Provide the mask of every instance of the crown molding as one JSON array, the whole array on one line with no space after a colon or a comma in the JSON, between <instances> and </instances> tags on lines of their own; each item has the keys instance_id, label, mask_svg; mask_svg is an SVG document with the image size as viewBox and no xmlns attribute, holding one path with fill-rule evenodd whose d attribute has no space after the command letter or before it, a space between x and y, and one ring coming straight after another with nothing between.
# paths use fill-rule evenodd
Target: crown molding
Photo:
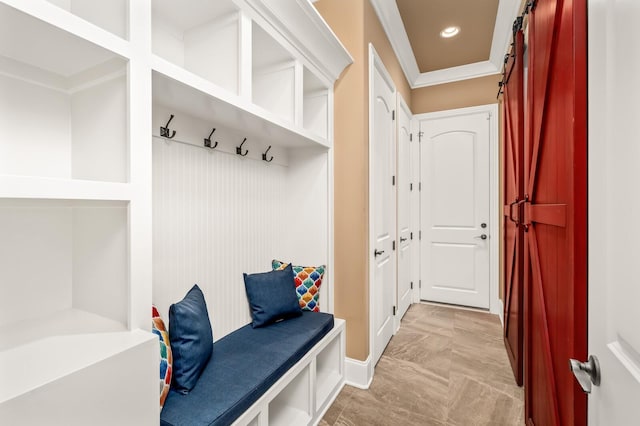
<instances>
[{"instance_id":1,"label":"crown molding","mask_svg":"<svg viewBox=\"0 0 640 426\"><path fill-rule=\"evenodd\" d=\"M424 73L420 72L395 0L370 0L380 20L391 45L394 50L406 77L412 89L447 83L501 73L504 56L511 42L512 30L512 24L520 10L521 0L499 0L498 8L489 59L485 61L444 69Z\"/></svg>"}]
</instances>

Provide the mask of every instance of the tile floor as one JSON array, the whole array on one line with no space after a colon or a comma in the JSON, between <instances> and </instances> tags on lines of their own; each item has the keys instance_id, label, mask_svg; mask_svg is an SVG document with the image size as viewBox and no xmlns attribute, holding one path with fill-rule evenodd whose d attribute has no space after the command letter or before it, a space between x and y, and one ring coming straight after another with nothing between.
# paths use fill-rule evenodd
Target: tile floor
<instances>
[{"instance_id":1,"label":"tile floor","mask_svg":"<svg viewBox=\"0 0 640 426\"><path fill-rule=\"evenodd\" d=\"M420 425L474 426L478 425L507 426L524 424L523 401L523 390L515 384L502 339L502 330L498 317L487 313L429 304L414 304L403 318L399 332L393 337L376 367L373 382L367 391L346 385L321 421L319 426Z\"/></svg>"}]
</instances>

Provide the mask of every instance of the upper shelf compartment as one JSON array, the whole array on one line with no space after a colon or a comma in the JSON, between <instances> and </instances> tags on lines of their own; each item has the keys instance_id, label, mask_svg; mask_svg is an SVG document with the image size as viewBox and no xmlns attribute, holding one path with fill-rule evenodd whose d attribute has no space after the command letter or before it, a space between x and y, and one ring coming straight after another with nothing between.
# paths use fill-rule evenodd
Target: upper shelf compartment
<instances>
[{"instance_id":1,"label":"upper shelf compartment","mask_svg":"<svg viewBox=\"0 0 640 426\"><path fill-rule=\"evenodd\" d=\"M165 0L154 0L152 4L152 50L156 55L217 85L237 95L239 91L240 81L240 13L231 0L189 0L185 1Z\"/></svg>"},{"instance_id":2,"label":"upper shelf compartment","mask_svg":"<svg viewBox=\"0 0 640 426\"><path fill-rule=\"evenodd\" d=\"M127 84L127 60L112 52L4 4L0 4L0 118L0 126L3 130L3 136L0 140L0 175L26 176L40 178L73 179L122 183L128 181Z\"/></svg>"},{"instance_id":3,"label":"upper shelf compartment","mask_svg":"<svg viewBox=\"0 0 640 426\"><path fill-rule=\"evenodd\" d=\"M129 2L127 0L89 1L85 0L45 0L87 21L124 39L128 39L128 28L127 21Z\"/></svg>"},{"instance_id":4,"label":"upper shelf compartment","mask_svg":"<svg viewBox=\"0 0 640 426\"><path fill-rule=\"evenodd\" d=\"M296 61L290 53L264 30L254 22L252 26L252 97L253 103L263 108L267 111L288 122L294 123L295 117L296 98L295 94L296 86Z\"/></svg>"},{"instance_id":5,"label":"upper shelf compartment","mask_svg":"<svg viewBox=\"0 0 640 426\"><path fill-rule=\"evenodd\" d=\"M165 107L175 114L181 113L204 120L214 126L226 127L260 139L265 143L283 147L330 146L332 141L330 130L330 91L334 82L351 58L313 6L307 1L239 0L188 0L178 3L171 0L154 0L152 21L153 33L153 99L155 104Z\"/></svg>"}]
</instances>

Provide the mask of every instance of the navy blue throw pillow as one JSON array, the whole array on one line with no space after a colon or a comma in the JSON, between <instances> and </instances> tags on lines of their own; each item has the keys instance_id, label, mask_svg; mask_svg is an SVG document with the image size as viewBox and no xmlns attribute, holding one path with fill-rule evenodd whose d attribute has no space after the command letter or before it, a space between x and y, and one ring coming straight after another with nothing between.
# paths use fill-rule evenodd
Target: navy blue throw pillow
<instances>
[{"instance_id":1,"label":"navy blue throw pillow","mask_svg":"<svg viewBox=\"0 0 640 426\"><path fill-rule=\"evenodd\" d=\"M259 327L284 319L301 315L302 313L296 293L295 285L292 278L293 274L292 266L290 265L285 269L262 273L250 274L244 274L245 287L251 310L253 328Z\"/></svg>"},{"instance_id":2,"label":"navy blue throw pillow","mask_svg":"<svg viewBox=\"0 0 640 426\"><path fill-rule=\"evenodd\" d=\"M173 356L173 374L172 389L183 394L187 393L194 388L202 371L207 364L213 349L213 334L203 293L198 286L194 285L182 301L171 305L169 311L169 335Z\"/></svg>"}]
</instances>

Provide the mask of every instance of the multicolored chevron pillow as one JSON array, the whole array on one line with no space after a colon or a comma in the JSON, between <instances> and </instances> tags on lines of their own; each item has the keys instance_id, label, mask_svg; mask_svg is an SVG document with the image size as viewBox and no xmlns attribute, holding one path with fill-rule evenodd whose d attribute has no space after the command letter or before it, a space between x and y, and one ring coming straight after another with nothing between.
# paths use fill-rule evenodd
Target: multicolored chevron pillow
<instances>
[{"instance_id":1,"label":"multicolored chevron pillow","mask_svg":"<svg viewBox=\"0 0 640 426\"><path fill-rule=\"evenodd\" d=\"M319 292L326 266L324 265L315 267L313 266L300 266L292 265L295 285L299 303L302 310L319 312ZM281 270L286 268L289 264L274 259L272 262L272 268L275 270Z\"/></svg>"},{"instance_id":2,"label":"multicolored chevron pillow","mask_svg":"<svg viewBox=\"0 0 640 426\"><path fill-rule=\"evenodd\" d=\"M160 387L160 409L162 409L166 398L169 392L172 376L172 368L173 360L169 337L166 327L155 306L152 306L152 332L157 335L159 339L160 357L159 383Z\"/></svg>"}]
</instances>

